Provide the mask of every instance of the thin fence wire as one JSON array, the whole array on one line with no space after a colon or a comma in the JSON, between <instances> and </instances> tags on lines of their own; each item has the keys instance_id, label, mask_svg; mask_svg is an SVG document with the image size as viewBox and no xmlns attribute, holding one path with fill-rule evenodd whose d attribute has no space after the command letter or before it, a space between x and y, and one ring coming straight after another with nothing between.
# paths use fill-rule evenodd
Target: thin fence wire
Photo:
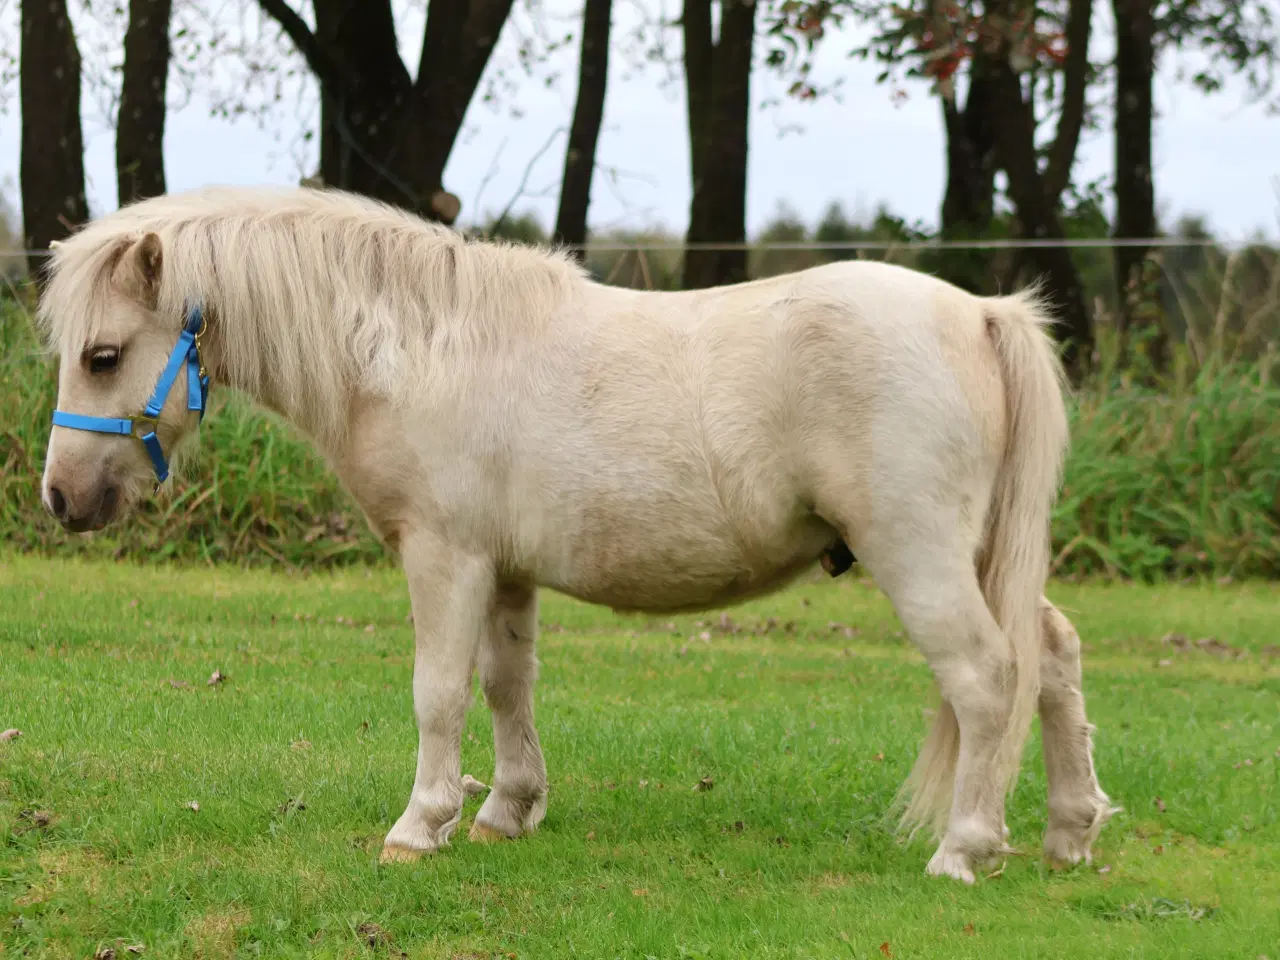
<instances>
[{"instance_id":1,"label":"thin fence wire","mask_svg":"<svg viewBox=\"0 0 1280 960\"><path fill-rule=\"evenodd\" d=\"M715 252L776 250L801 252L856 251L1010 250L1043 248L1090 249L1113 249L1131 247L1154 248L1201 248L1214 247L1224 250L1240 250L1258 246L1280 246L1280 240L1265 238L1246 240L1156 237L1150 238L999 239L964 241L923 240L919 241L790 241L698 242L672 241L628 243L611 241L560 245L568 249L584 249L590 252L676 252L693 250ZM49 250L0 250L0 257L10 258L48 255Z\"/></svg>"}]
</instances>

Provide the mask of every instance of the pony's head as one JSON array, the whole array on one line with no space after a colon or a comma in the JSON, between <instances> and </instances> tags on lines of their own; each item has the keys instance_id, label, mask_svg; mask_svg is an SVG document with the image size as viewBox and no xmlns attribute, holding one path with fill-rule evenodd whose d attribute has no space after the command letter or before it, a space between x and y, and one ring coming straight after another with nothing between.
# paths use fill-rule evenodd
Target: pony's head
<instances>
[{"instance_id":1,"label":"pony's head","mask_svg":"<svg viewBox=\"0 0 1280 960\"><path fill-rule=\"evenodd\" d=\"M198 336L204 328L198 308L179 316L162 292L165 266L161 238L150 230L139 235L96 238L79 235L55 250L39 316L59 359L57 402L41 486L44 506L71 532L98 530L124 514L166 477L173 452L196 426L204 409L208 382L199 366Z\"/></svg>"}]
</instances>

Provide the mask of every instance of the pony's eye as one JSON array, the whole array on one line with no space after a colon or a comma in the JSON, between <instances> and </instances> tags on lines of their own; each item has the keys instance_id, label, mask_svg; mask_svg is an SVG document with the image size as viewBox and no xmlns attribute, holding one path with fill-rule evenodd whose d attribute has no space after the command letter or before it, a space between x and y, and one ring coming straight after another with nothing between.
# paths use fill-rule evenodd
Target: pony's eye
<instances>
[{"instance_id":1,"label":"pony's eye","mask_svg":"<svg viewBox=\"0 0 1280 960\"><path fill-rule=\"evenodd\" d=\"M119 360L119 351L114 348L101 348L92 352L89 358L89 368L91 373L98 374L114 370Z\"/></svg>"}]
</instances>

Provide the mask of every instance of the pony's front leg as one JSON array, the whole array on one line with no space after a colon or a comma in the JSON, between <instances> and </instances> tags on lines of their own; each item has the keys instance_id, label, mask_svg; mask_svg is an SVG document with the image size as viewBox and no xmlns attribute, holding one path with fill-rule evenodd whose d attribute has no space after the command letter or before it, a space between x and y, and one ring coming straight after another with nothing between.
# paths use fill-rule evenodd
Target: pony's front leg
<instances>
[{"instance_id":1,"label":"pony's front leg","mask_svg":"<svg viewBox=\"0 0 1280 960\"><path fill-rule=\"evenodd\" d=\"M482 690L492 713L495 753L493 789L475 818L470 835L475 840L510 838L533 831L545 816L547 799L547 773L533 715L533 691L537 673L535 647L537 627L537 595L534 586L513 584L499 588L486 637L482 639L479 658L479 671Z\"/></svg>"},{"instance_id":2,"label":"pony's front leg","mask_svg":"<svg viewBox=\"0 0 1280 960\"><path fill-rule=\"evenodd\" d=\"M471 681L477 649L489 621L494 595L493 569L489 559L463 553L433 533L419 531L402 541L402 559L409 585L416 635L413 698L419 734L416 774L408 806L385 839L382 860L414 859L447 843L460 819L464 796L460 767L461 735L471 694Z\"/></svg>"}]
</instances>

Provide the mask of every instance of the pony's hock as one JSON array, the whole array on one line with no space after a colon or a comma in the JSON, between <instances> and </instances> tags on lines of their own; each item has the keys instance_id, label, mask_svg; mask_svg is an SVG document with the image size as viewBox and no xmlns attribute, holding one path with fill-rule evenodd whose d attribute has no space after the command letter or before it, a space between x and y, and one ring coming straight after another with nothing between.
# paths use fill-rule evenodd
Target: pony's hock
<instances>
[{"instance_id":1,"label":"pony's hock","mask_svg":"<svg viewBox=\"0 0 1280 960\"><path fill-rule=\"evenodd\" d=\"M738 285L683 292L631 291L594 282L564 253L468 240L447 228L342 191L219 188L150 198L88 223L53 252L37 319L60 354L57 415L49 440L41 495L69 529L97 529L144 497L203 415L210 381L238 390L310 436L404 569L414 614L413 706L420 739L409 802L383 842L386 860L410 859L443 848L459 828L465 792L460 770L461 738L476 672L492 714L495 762L490 791L467 833L479 840L533 832L546 814L549 781L534 719L539 586L620 611L659 613L713 609L772 593L820 563L832 577L859 563L885 594L936 676L943 698L905 789L904 827L930 827L940 841L926 872L965 880L1006 848L1004 810L1034 713L1039 712L1049 801L1046 855L1085 861L1111 808L1094 772L1075 629L1042 595L1050 559L1049 522L1068 439L1061 364L1045 330L1052 318L1032 293L978 298L932 276L883 263L850 260Z\"/></svg>"}]
</instances>

